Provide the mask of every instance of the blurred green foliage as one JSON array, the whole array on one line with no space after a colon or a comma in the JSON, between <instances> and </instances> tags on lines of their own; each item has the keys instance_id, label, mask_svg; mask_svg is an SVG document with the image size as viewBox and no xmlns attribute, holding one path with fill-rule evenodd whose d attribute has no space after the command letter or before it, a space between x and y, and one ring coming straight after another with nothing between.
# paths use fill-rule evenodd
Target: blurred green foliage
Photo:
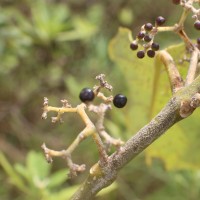
<instances>
[{"instance_id":1,"label":"blurred green foliage","mask_svg":"<svg viewBox=\"0 0 200 200\"><path fill-rule=\"evenodd\" d=\"M1 200L18 199L65 199L85 178L86 172L73 180L67 180L67 170L63 159L56 159L51 167L45 163L45 159L39 154L41 143L46 142L52 149L63 149L68 146L84 126L82 122L77 123L77 116L72 114L65 115L64 124L52 124L48 121L41 121L40 116L44 96L48 97L51 105L60 106L60 99L67 98L74 107L79 102L78 95L82 87L91 87L95 84L94 77L101 72L107 74L107 79L114 87L114 94L122 92L134 100L134 95L130 94L127 78L118 66L109 59L107 50L109 41L116 33L119 26L125 26L132 30L134 35L145 22L153 22L158 15L162 15L167 18L167 24L174 24L178 18L181 10L178 6L173 6L170 1L139 0L118 0L114 1L104 0L23 0L19 1L13 0L1 0L0 5L0 129L0 180L2 184L0 191ZM169 172L165 170L165 165L159 160L153 160L152 166L146 166L144 154L135 160L122 170L116 183L100 195L96 199L118 199L122 200L143 199L199 199L199 171L186 170ZM130 137L130 131L124 114L133 106L128 102L127 108L119 111L115 107L108 115L105 123L110 133L125 140ZM91 138L82 143L73 155L76 162L87 164L87 170L99 159L97 149ZM176 36L162 34L157 38L162 47L179 41ZM190 19L186 23L187 30L191 29ZM131 73L128 79L133 81L133 87L135 83ZM190 36L197 37L195 32L190 31ZM115 47L120 51L124 51L120 45ZM141 121L140 126L146 123Z\"/></svg>"}]
</instances>

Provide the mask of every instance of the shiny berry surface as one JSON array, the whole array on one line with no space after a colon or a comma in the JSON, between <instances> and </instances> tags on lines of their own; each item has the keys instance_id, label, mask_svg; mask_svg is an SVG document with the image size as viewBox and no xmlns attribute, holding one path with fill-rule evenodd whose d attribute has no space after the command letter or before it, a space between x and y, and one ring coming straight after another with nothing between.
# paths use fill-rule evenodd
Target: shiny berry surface
<instances>
[{"instance_id":1,"label":"shiny berry surface","mask_svg":"<svg viewBox=\"0 0 200 200\"><path fill-rule=\"evenodd\" d=\"M200 46L200 38L197 38L196 42L197 40L197 44L199 44Z\"/></svg>"},{"instance_id":2,"label":"shiny berry surface","mask_svg":"<svg viewBox=\"0 0 200 200\"><path fill-rule=\"evenodd\" d=\"M194 26L196 30L200 30L200 21L196 21L194 24Z\"/></svg>"},{"instance_id":3,"label":"shiny berry surface","mask_svg":"<svg viewBox=\"0 0 200 200\"><path fill-rule=\"evenodd\" d=\"M145 54L145 52L141 50L142 51L138 51L137 53L137 57L141 59L144 58Z\"/></svg>"},{"instance_id":4,"label":"shiny berry surface","mask_svg":"<svg viewBox=\"0 0 200 200\"><path fill-rule=\"evenodd\" d=\"M93 90L89 88L83 88L80 93L79 96L80 100L83 102L92 101L93 100L95 96Z\"/></svg>"},{"instance_id":5,"label":"shiny berry surface","mask_svg":"<svg viewBox=\"0 0 200 200\"><path fill-rule=\"evenodd\" d=\"M160 48L158 43L152 43L151 48L151 49L155 51L159 50L159 48Z\"/></svg>"},{"instance_id":6,"label":"shiny berry surface","mask_svg":"<svg viewBox=\"0 0 200 200\"><path fill-rule=\"evenodd\" d=\"M147 54L150 58L153 58L155 55L155 51L153 50L149 50L148 49Z\"/></svg>"},{"instance_id":7,"label":"shiny berry surface","mask_svg":"<svg viewBox=\"0 0 200 200\"><path fill-rule=\"evenodd\" d=\"M133 41L130 45L130 47L133 51L134 50L138 49L138 44L134 42Z\"/></svg>"},{"instance_id":8,"label":"shiny berry surface","mask_svg":"<svg viewBox=\"0 0 200 200\"><path fill-rule=\"evenodd\" d=\"M153 25L151 23L147 23L144 25L144 29L147 31L151 31L153 29Z\"/></svg>"},{"instance_id":9,"label":"shiny berry surface","mask_svg":"<svg viewBox=\"0 0 200 200\"><path fill-rule=\"evenodd\" d=\"M127 97L121 94L118 94L114 97L113 102L114 106L118 108L122 108L126 105L127 101Z\"/></svg>"},{"instance_id":10,"label":"shiny berry surface","mask_svg":"<svg viewBox=\"0 0 200 200\"><path fill-rule=\"evenodd\" d=\"M163 25L165 22L166 21L164 17L160 16L156 18L156 24L159 26Z\"/></svg>"},{"instance_id":11,"label":"shiny berry surface","mask_svg":"<svg viewBox=\"0 0 200 200\"><path fill-rule=\"evenodd\" d=\"M143 32L139 32L137 36L138 39L143 39L145 35L145 33Z\"/></svg>"},{"instance_id":12,"label":"shiny berry surface","mask_svg":"<svg viewBox=\"0 0 200 200\"><path fill-rule=\"evenodd\" d=\"M144 38L145 43L146 42L150 42L152 39L149 35L145 35Z\"/></svg>"}]
</instances>

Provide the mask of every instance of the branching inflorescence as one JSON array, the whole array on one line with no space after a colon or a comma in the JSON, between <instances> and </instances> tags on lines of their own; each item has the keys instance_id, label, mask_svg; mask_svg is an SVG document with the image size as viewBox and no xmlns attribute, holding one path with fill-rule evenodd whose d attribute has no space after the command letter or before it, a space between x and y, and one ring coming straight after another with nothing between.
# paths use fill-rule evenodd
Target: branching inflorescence
<instances>
[{"instance_id":1,"label":"branching inflorescence","mask_svg":"<svg viewBox=\"0 0 200 200\"><path fill-rule=\"evenodd\" d=\"M57 116L52 118L53 123L59 122L63 122L62 117L63 113L71 112L79 114L85 124L86 127L80 132L76 138L69 147L65 150L57 151L50 149L43 143L42 148L44 152L46 159L49 163L52 163L54 157L62 157L67 160L67 164L70 170L70 176L76 176L77 172L81 172L85 170L85 164L80 165L73 163L71 156L72 152L76 149L80 142L87 138L88 136L92 136L94 141L98 147L100 158L100 162L105 164L107 161L107 157L108 157L107 153L109 149L112 145L118 149L124 142L120 139L116 139L109 135L105 129L104 124L104 117L107 111L111 109L112 100L115 106L117 97L117 104L119 108L124 107L127 101L126 97L122 95L118 94L113 99L113 96L106 97L101 91L103 88L112 91L112 87L105 79L105 74L101 74L95 77L99 81L99 85L95 85L93 89L88 88L84 88L80 93L79 98L83 103L74 107L69 104L67 100L61 100L63 107L55 107L49 106L48 98L44 97L42 120L47 118L47 113L51 111L57 112ZM97 114L98 118L95 124L91 121L86 112L86 109ZM104 102L99 105L94 105L92 102L95 97L99 98ZM104 142L101 142L103 138ZM119 100L119 96L121 97Z\"/></svg>"},{"instance_id":2,"label":"branching inflorescence","mask_svg":"<svg viewBox=\"0 0 200 200\"><path fill-rule=\"evenodd\" d=\"M147 23L141 26L141 28L135 39L133 40L131 34L129 37L131 42L129 47L134 51L138 49L139 45L144 49L137 52L137 57L141 59L144 58L145 54L152 58L156 56L164 65L166 69L169 79L171 86L172 93L175 94L178 90L191 84L198 74L198 70L197 70L200 54L200 38L197 38L196 43L192 42L186 33L184 29L184 23L189 13L192 12L192 17L194 20L194 27L196 30L200 30L200 9L195 8L195 3L200 3L200 0L172 0L173 4L180 5L183 7L183 12L180 18L178 23L177 23L172 26L163 26L166 21L164 17L160 16L156 18L154 27L151 23ZM165 50L158 51L160 47L159 44L154 41L156 36L159 32L163 32L166 31L171 31L179 35L185 44L187 53L191 54L190 59L182 59L190 62L187 75L184 81L182 78L171 55ZM189 102L182 102L181 107L180 113L182 117L186 117L194 111L194 109Z\"/></svg>"},{"instance_id":3,"label":"branching inflorescence","mask_svg":"<svg viewBox=\"0 0 200 200\"><path fill-rule=\"evenodd\" d=\"M194 6L194 2L199 2L199 0L173 0L173 3L178 5L179 3L183 8L183 12L178 23L173 25L174 26L163 26L165 23L165 18L161 16L158 16L155 21L155 25L151 24L152 23L147 23L142 26L141 27L139 32L134 40L133 40L131 35L130 37L130 42L131 40L130 48L133 50L137 50L139 45L143 46L143 50L139 50L137 53L137 57L141 59L147 54L149 57L153 58L158 50L160 49L159 44L155 42L155 38L158 33L161 32L172 31L178 34L182 39L185 43L188 51L190 52L194 50L198 45L194 45L185 32L184 27L184 23L187 16L191 11L193 13L194 23L194 28L198 30L200 30L200 9L196 9ZM199 44L198 41L197 39L197 44Z\"/></svg>"}]
</instances>

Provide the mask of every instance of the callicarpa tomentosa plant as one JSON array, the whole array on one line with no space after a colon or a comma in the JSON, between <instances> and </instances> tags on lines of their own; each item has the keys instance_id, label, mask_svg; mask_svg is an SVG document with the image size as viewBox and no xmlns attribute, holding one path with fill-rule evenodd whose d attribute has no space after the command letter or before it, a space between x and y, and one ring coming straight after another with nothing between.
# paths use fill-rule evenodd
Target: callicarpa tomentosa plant
<instances>
[{"instance_id":1,"label":"callicarpa tomentosa plant","mask_svg":"<svg viewBox=\"0 0 200 200\"><path fill-rule=\"evenodd\" d=\"M199 69L200 41L199 37L195 42L189 38L185 30L184 23L188 16L192 13L193 23L193 28L200 31L200 17L199 0L173 0L172 3L182 7L183 11L177 23L170 26L165 26L167 20L162 16L158 16L155 20L155 24L148 22L142 26L136 37L132 38L131 31L121 28L118 33L120 37L116 36L110 43L109 49L115 49L109 52L112 60L117 54L117 58L122 60L126 58L127 48L132 53L136 54L137 59L154 59L155 63L155 78L153 84L153 89L156 89L162 65L164 65L171 88L171 97L169 101L153 119L136 133L132 133L133 135L129 140L125 142L119 139L115 139L109 135L104 126L104 117L106 112L111 109L112 102L116 107L121 108L125 106L128 98L122 94L106 97L102 91L104 89L112 92L112 87L105 79L105 75L101 74L95 77L99 81L99 85L89 88L85 88L80 92L79 96L82 103L73 108L67 100L62 100L63 107L54 107L50 106L47 97L44 98L44 105L42 117L43 119L47 118L47 113L51 111L58 112L57 116L52 118L52 122L62 121L62 115L67 112L71 112L79 114L86 126L84 130L80 133L74 141L66 150L56 151L49 148L45 144L41 145L48 162L52 162L52 157L64 157L70 170L70 176L72 177L85 170L85 164L79 165L74 163L72 159L72 153L78 146L81 142L89 136L92 136L97 146L99 153L99 161L90 168L88 176L77 192L70 198L73 200L86 200L93 199L99 191L113 183L116 179L119 171L128 163L132 160L175 124L191 115L200 105L200 82ZM177 60L173 55L173 49L159 50L162 49L156 39L157 34L167 31L178 35L182 39L183 43L181 51L184 49L184 53L179 51L176 57L181 55L181 59ZM86 112L93 112L97 114L98 118L97 122L93 123L88 116ZM124 50L117 51L116 45L119 38L123 40ZM98 105L93 104L93 100L97 97L104 101ZM183 69L187 71L183 77L181 73L182 68L180 67L183 63L188 66ZM109 149L111 145L115 146L116 150L113 154L109 155ZM156 99L155 91L152 99L152 108ZM135 94L135 99L139 98L139 94ZM129 74L130 77L135 75Z\"/></svg>"}]
</instances>

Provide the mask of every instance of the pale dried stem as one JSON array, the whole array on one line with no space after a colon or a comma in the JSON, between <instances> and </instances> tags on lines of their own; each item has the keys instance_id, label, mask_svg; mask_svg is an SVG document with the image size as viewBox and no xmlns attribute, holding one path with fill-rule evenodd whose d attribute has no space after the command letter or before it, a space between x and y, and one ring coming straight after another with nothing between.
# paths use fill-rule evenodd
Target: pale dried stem
<instances>
[{"instance_id":1,"label":"pale dried stem","mask_svg":"<svg viewBox=\"0 0 200 200\"><path fill-rule=\"evenodd\" d=\"M172 57L171 56L167 51L163 50L159 52L159 55L162 62L164 64L167 71L171 87L172 93L174 93L178 91L178 90L184 86L184 83L182 78L174 62Z\"/></svg>"},{"instance_id":2,"label":"pale dried stem","mask_svg":"<svg viewBox=\"0 0 200 200\"><path fill-rule=\"evenodd\" d=\"M82 103L75 108L71 108L67 102L66 101L62 101L65 106L64 106L60 108L49 106L48 105L48 99L44 97L44 111L42 115L42 118L46 118L48 112L53 111L58 113L57 117L54 117L55 122L59 120L61 115L67 112L74 112L78 113L84 122L86 126L86 128L81 132L79 134L69 147L65 150L57 151L47 148L45 144L42 145L42 148L44 151L47 161L51 163L53 161L52 157L62 157L67 160L67 164L70 170L70 175L73 176L77 175L77 172L80 172L85 170L85 165L80 165L74 164L71 158L71 153L75 150L82 140L83 140L89 136L92 135L93 139L97 145L100 156L100 161L105 164L107 160L107 155L103 144L100 137L99 136L94 125L91 121L87 115L85 111L86 105Z\"/></svg>"},{"instance_id":3,"label":"pale dried stem","mask_svg":"<svg viewBox=\"0 0 200 200\"><path fill-rule=\"evenodd\" d=\"M113 98L113 96L106 97L103 93L99 92L97 93L97 97L98 97L104 101L105 103L109 103L112 102Z\"/></svg>"},{"instance_id":4,"label":"pale dried stem","mask_svg":"<svg viewBox=\"0 0 200 200\"><path fill-rule=\"evenodd\" d=\"M190 63L186 79L185 84L186 86L192 83L195 77L198 63L199 54L199 50L196 48L195 48L191 55Z\"/></svg>"},{"instance_id":5,"label":"pale dried stem","mask_svg":"<svg viewBox=\"0 0 200 200\"><path fill-rule=\"evenodd\" d=\"M100 136L104 139L106 144L107 144L108 149L109 149L111 145L116 146L114 147L119 148L124 142L119 139L116 139L110 136L105 129L104 124L104 120L105 114L109 109L110 111L111 107L110 105L101 103L99 106L90 105L89 108L89 110L94 112L98 115L98 119L95 125L98 132Z\"/></svg>"}]
</instances>

